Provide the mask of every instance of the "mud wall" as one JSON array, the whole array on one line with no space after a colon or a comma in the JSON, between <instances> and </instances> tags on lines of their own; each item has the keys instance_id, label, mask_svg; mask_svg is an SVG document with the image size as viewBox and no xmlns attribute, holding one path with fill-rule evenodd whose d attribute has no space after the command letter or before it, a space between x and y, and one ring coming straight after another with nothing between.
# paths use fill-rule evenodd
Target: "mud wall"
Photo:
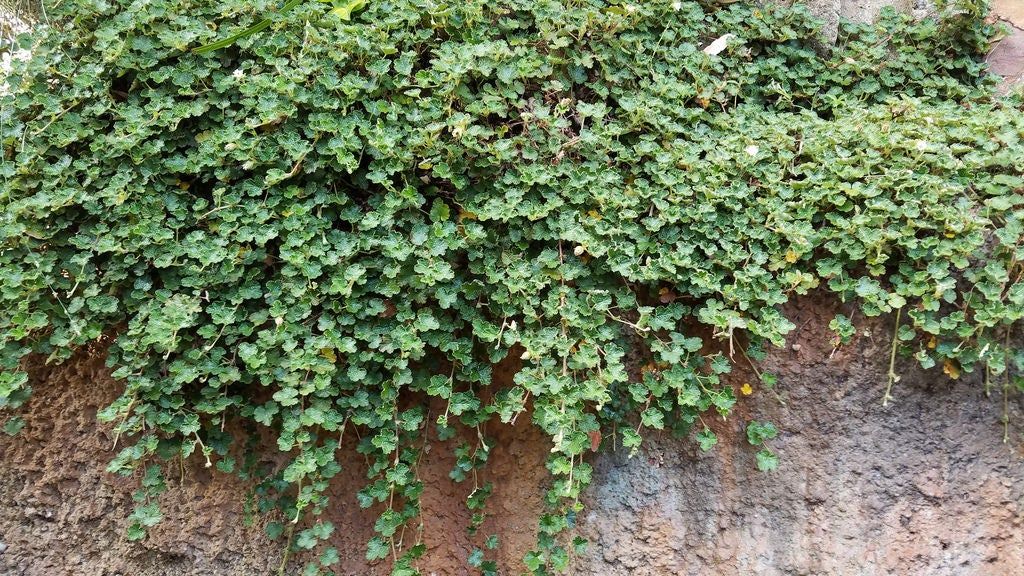
<instances>
[{"instance_id":1,"label":"mud wall","mask_svg":"<svg viewBox=\"0 0 1024 576\"><path fill-rule=\"evenodd\" d=\"M1009 441L1003 443L1002 396L996 383L990 397L976 377L951 380L940 372L922 372L910 362L897 363L903 378L893 388L894 401L881 407L887 377L891 322L855 320L861 330L853 343L833 351L826 323L840 308L821 303L789 311L797 328L786 349L774 352L763 367L781 376L777 394L760 390L740 406L735 419L721 425L719 448L700 456L692 446L664 438L651 443L638 463L616 453L597 460L597 484L591 492L583 531L594 543L594 553L580 560L576 574L612 576L631 574L742 575L808 575L812 574L1006 576L1024 574L1024 444L1020 432L1021 404L1011 396ZM752 419L777 422L782 434L770 445L782 461L778 471L765 474L754 471L754 452L741 442L743 423Z\"/></svg>"},{"instance_id":2,"label":"mud wall","mask_svg":"<svg viewBox=\"0 0 1024 576\"><path fill-rule=\"evenodd\" d=\"M940 373L917 371L909 361L897 364L903 376L888 407L880 406L888 368L888 319L854 319L860 330L854 342L833 351L826 322L837 312L852 312L824 301L791 306L788 313L798 327L785 349L776 350L763 365L781 377L776 391L758 390L742 399L732 419L712 422L722 441L714 451L700 455L691 442L654 435L635 458L613 450L594 457L596 473L578 531L592 542L588 554L576 560L571 575L797 575L810 574L1007 576L1024 573L1024 414L1019 397L1006 403L1011 422L1008 442L1003 442L1003 397L997 384L989 397L978 379L951 380ZM247 526L242 506L247 485L235 478L210 474L195 460L179 472L163 501L166 518L144 543L129 543L123 537L135 482L103 473L114 441L108 430L95 423L95 411L116 396L117 388L94 351L87 351L61 368L34 367L35 394L20 438L0 437L0 571L4 576L117 575L146 576L251 575L276 573L283 545L264 538L262 517ZM543 467L550 443L524 420L513 427L487 430L499 441L484 479L498 479L489 509L492 515L476 538L463 532L470 516L462 503L471 487L446 479L453 462L435 439L419 473L425 482L423 528L408 539L422 538L429 550L420 565L425 575L467 575L464 559L489 533L501 536L497 555L503 574L520 574L519 560L532 542L547 474ZM373 516L355 506L354 493L362 484L364 464L355 457L335 482L330 519L337 525L334 542L342 556L340 575L369 576L387 574L387 564L368 565L362 559ZM774 421L782 432L770 445L782 461L778 471L762 474L754 468L754 450L743 444L743 426L752 419ZM734 386L754 379L748 370L730 374Z\"/></svg>"},{"instance_id":3,"label":"mud wall","mask_svg":"<svg viewBox=\"0 0 1024 576\"><path fill-rule=\"evenodd\" d=\"M124 536L139 478L123 478L103 471L124 441L115 449L115 438L108 427L97 424L96 413L118 396L118 386L102 363L102 350L85 350L66 364L51 368L38 361L29 366L34 393L23 415L26 425L15 439L0 433L0 576L252 576L278 573L284 547L283 540L270 541L263 529L274 518L248 515L243 508L251 483L203 467L201 457L164 466L170 489L160 498L164 518L143 542L128 542ZM504 546L498 550L504 566L515 566L535 540L537 518L542 512L541 498L548 474L544 466L549 446L542 433L523 418L519 425L484 431L501 445L481 481L500 478L500 487L488 502L493 513L481 529L482 537L470 538L465 531L471 516L464 503L472 488L471 483L453 483L447 473L456 465L449 446L441 446L431 437L418 473L424 483L422 527L408 534L408 542L422 541L429 550L419 565L425 575L465 574L466 559L488 534L499 533ZM333 505L325 515L336 527L332 543L341 554L335 573L342 576L383 576L391 572L387 562L370 565L363 558L378 510L362 510L356 503L355 493L365 485L366 463L355 451L354 436L349 436L343 472L335 477L329 494ZM298 574L306 557L294 556L285 573ZM265 452L273 459L272 443Z\"/></svg>"}]
</instances>

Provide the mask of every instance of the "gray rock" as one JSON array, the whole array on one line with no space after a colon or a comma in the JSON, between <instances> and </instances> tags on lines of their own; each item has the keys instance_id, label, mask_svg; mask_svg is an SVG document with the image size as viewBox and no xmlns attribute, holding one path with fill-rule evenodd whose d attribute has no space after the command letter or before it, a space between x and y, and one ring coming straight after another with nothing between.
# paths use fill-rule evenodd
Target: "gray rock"
<instances>
[{"instance_id":1,"label":"gray rock","mask_svg":"<svg viewBox=\"0 0 1024 576\"><path fill-rule=\"evenodd\" d=\"M829 45L835 44L838 35L839 23L842 1L840 0L807 0L806 3L808 10L823 22L821 33L823 42Z\"/></svg>"},{"instance_id":2,"label":"gray rock","mask_svg":"<svg viewBox=\"0 0 1024 576\"><path fill-rule=\"evenodd\" d=\"M857 22L871 22L875 20L883 8L890 6L899 11L924 15L927 11L923 9L929 4L924 0L802 0L808 10L823 22L821 33L823 43L827 45L833 45L837 39L840 20L849 20Z\"/></svg>"},{"instance_id":3,"label":"gray rock","mask_svg":"<svg viewBox=\"0 0 1024 576\"><path fill-rule=\"evenodd\" d=\"M899 11L910 13L917 7L915 0L842 0L839 14L841 18L859 22L871 22L875 20L883 8L891 6Z\"/></svg>"},{"instance_id":4,"label":"gray rock","mask_svg":"<svg viewBox=\"0 0 1024 576\"><path fill-rule=\"evenodd\" d=\"M586 497L587 514L580 524L580 534L592 541L594 551L574 563L574 576L627 576L672 574L682 576L790 576L814 574L892 574L980 576L991 574L1024 574L1024 533L1018 528L1024 501L1024 468L1020 464L1019 428L1011 428L1011 443L1002 442L1001 397L987 398L977 375L953 381L904 361L896 366L903 378L892 391L896 399L887 409L880 406L888 368L883 340L862 337L832 354L825 326L837 309L807 305L798 311L791 306L786 316L801 328L789 341L802 343L801 349L773 350L760 367L780 377L775 392L756 389L726 422L705 418L721 439L718 447L704 455L690 442L652 435L632 460L624 450L594 456L594 483ZM780 436L768 443L781 460L777 471L762 474L754 468L754 449L746 445L740 421L771 420L780 427ZM1013 395L1007 405L1011 422L1021 422L1023 404ZM873 321L860 326L883 334L885 323ZM727 376L737 385L752 375L740 373Z\"/></svg>"}]
</instances>

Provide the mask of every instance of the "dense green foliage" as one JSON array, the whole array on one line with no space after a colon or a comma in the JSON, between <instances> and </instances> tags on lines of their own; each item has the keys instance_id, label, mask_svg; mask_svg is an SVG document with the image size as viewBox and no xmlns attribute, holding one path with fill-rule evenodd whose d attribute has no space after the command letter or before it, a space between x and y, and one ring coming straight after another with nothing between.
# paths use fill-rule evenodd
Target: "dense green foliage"
<instances>
[{"instance_id":1,"label":"dense green foliage","mask_svg":"<svg viewBox=\"0 0 1024 576\"><path fill-rule=\"evenodd\" d=\"M372 468L359 504L382 510L367 557L394 557L395 574L411 574L418 553L418 464L429 427L459 459L452 478L475 478L491 447L480 425L525 413L552 438L550 513L541 518L538 547L524 562L536 574L563 568L581 544L568 533L592 473L584 457L601 438L635 448L645 428L671 428L709 449L718 441L700 418L707 412L727 414L737 401L735 385L722 378L736 357L758 358L792 328L778 306L819 286L858 303L867 316L897 311L893 345L928 365L941 364L951 376L977 368L1009 387L1024 365L1009 332L1024 315L1024 179L1024 109L1019 99L993 99L978 56L992 30L973 13L915 23L891 14L877 27L847 25L834 52L816 52L815 25L804 9L690 2L514 1L299 3L282 15L266 0L84 0L52 6L47 25L22 38L1 94L0 406L15 409L29 398L21 360L35 351L58 363L87 342L110 338L109 364L125 386L123 396L102 414L130 444L110 466L121 473L145 469L131 536L140 537L161 517L153 498L164 489L161 458L190 458L258 480L256 509L279 514L271 535L287 532L291 549L314 549L333 529L318 519L328 481L355 456L342 449L345 430L355 431ZM224 432L232 421L260 438L270 433L291 464L273 472L256 467L259 444ZM776 466L771 423L750 422L746 433L764 470ZM215 50L195 51L266 19L271 26ZM519 368L513 383L492 382L493 365L505 359ZM324 547L307 571L329 570L338 554ZM479 482L468 504L481 514L490 486ZM855 319L835 319L837 343L855 332ZM485 552L467 560L485 572L495 571ZM701 49L728 33L725 50L710 55ZM626 362L627 353L643 358L643 371ZM721 344L700 337L709 326Z\"/></svg>"}]
</instances>

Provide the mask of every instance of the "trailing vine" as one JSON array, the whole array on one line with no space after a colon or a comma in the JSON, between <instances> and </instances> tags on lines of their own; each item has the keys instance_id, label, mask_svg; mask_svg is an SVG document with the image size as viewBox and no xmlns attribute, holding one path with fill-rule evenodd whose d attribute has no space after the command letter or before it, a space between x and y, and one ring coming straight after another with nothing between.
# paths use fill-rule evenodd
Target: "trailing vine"
<instances>
[{"instance_id":1,"label":"trailing vine","mask_svg":"<svg viewBox=\"0 0 1024 576\"><path fill-rule=\"evenodd\" d=\"M157 521L167 462L187 459L255 481L253 510L278 514L267 530L291 552L309 550L306 574L326 573L338 560L324 512L330 480L353 458L367 458L370 472L358 504L382 507L366 558L391 560L394 575L415 574L422 484L416 472L429 426L457 458L452 478L475 482L468 504L479 528L492 487L477 476L492 447L483 424L529 418L551 438L551 485L536 547L523 560L537 575L565 569L586 544L570 532L592 473L585 454L611 440L635 451L646 429L672 429L710 450L718 440L703 422L707 414L728 415L738 393L723 377L737 360L755 363L793 328L779 305L817 288L856 302L865 316L895 313L893 348L954 377L980 367L1007 392L1024 386L1024 354L1010 333L1024 315L1024 141L1024 108L1019 97L996 99L980 58L993 31L980 6L916 22L890 12L875 26L847 24L830 54L815 51L817 25L804 8L738 3L393 0L344 3L289 2L285 11L267 1L87 0L46 4L49 23L17 38L0 85L0 203L0 407L15 411L30 399L22 361L30 353L61 363L86 343L109 339L108 362L125 391L102 415L125 445L109 467L116 473L144 470L129 537L142 538ZM770 422L749 422L745 431L762 470L778 465L766 443L779 433ZM492 381L492 368L507 358L521 366L508 387ZM265 471L254 454L269 449L288 454L288 465ZM466 562L485 573L496 573L495 563L479 549ZM832 322L840 346L856 329L841 315ZM650 361L638 371L625 360L632 349ZM343 450L345 433L358 436L358 455ZM773 374L758 372L762 388L776 384ZM13 411L5 429L15 433L21 422ZM700 335L709 327L725 352ZM253 440L269 433L277 447Z\"/></svg>"}]
</instances>

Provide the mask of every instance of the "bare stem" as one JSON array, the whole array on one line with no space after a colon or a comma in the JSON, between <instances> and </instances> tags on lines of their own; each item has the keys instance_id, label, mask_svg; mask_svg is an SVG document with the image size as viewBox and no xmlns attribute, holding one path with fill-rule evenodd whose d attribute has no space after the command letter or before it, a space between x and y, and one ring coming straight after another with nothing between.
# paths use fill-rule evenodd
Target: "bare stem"
<instances>
[{"instance_id":1,"label":"bare stem","mask_svg":"<svg viewBox=\"0 0 1024 576\"><path fill-rule=\"evenodd\" d=\"M287 537L281 562L278 569L278 576L285 576L285 571L289 558L291 549L291 545L295 527L295 523L289 523L287 530Z\"/></svg>"},{"instance_id":2,"label":"bare stem","mask_svg":"<svg viewBox=\"0 0 1024 576\"><path fill-rule=\"evenodd\" d=\"M884 408L892 398L891 393L892 387L895 382L899 381L900 377L894 372L896 352L898 345L898 336L901 314L902 309L897 309L897 311L891 346L887 387L882 402Z\"/></svg>"},{"instance_id":3,"label":"bare stem","mask_svg":"<svg viewBox=\"0 0 1024 576\"><path fill-rule=\"evenodd\" d=\"M1002 391L1003 409L1002 421L1004 430L1003 442L1007 444L1009 437L1009 405L1008 398L1010 390L1011 379L1010 374L1010 338L1011 328L1008 326L1005 341L1005 350L1004 355L1006 359L1005 377Z\"/></svg>"}]
</instances>

